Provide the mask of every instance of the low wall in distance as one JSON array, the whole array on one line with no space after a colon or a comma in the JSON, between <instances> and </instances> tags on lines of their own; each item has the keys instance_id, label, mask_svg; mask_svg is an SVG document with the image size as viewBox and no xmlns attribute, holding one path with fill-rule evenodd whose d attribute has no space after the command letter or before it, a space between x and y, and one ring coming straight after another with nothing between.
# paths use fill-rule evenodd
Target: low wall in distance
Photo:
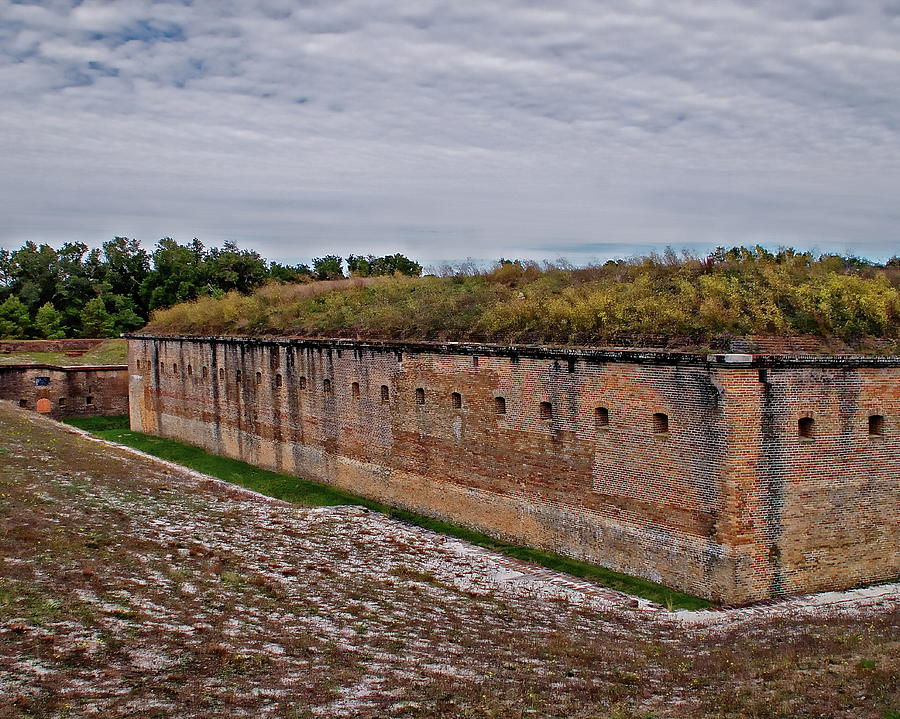
<instances>
[{"instance_id":1,"label":"low wall in distance","mask_svg":"<svg viewBox=\"0 0 900 719\"><path fill-rule=\"evenodd\" d=\"M14 401L18 406L40 412L56 418L75 416L104 416L123 415L128 413L128 378L127 365L77 366L60 366L36 364L0 365L0 399Z\"/></svg>"}]
</instances>

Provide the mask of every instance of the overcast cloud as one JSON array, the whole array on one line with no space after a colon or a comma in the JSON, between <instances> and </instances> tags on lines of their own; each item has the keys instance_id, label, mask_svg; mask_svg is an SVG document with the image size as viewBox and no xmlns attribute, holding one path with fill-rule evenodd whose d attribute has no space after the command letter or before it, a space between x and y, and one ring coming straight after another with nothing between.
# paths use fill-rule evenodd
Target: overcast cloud
<instances>
[{"instance_id":1,"label":"overcast cloud","mask_svg":"<svg viewBox=\"0 0 900 719\"><path fill-rule=\"evenodd\" d=\"M0 246L16 247L26 240L100 242L115 235L135 236L150 246L163 235L215 244L229 238L273 258L295 260L325 253L402 251L421 259L566 256L575 261L644 252L648 249L762 243L887 257L900 251L900 0L610 0L439 2L431 0L385 0L158 2L152 0L0 2Z\"/></svg>"}]
</instances>

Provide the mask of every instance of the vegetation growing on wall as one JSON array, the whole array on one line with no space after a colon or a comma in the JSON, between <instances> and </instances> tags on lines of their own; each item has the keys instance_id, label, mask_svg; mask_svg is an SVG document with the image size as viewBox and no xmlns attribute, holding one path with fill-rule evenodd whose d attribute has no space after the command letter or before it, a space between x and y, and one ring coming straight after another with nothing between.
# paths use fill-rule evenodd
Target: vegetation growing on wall
<instances>
[{"instance_id":1,"label":"vegetation growing on wall","mask_svg":"<svg viewBox=\"0 0 900 719\"><path fill-rule=\"evenodd\" d=\"M219 297L206 297L154 313L147 330L162 333L209 334L286 334L372 338L592 344L629 334L691 337L699 342L722 336L768 335L773 336L815 335L853 342L866 337L900 339L900 258L881 265L853 257L813 254L786 249L773 254L760 247L720 249L703 258L673 252L579 268L564 265L502 260L486 272L467 265L420 277L397 276L297 286L268 284L247 295L231 292Z\"/></svg>"}]
</instances>

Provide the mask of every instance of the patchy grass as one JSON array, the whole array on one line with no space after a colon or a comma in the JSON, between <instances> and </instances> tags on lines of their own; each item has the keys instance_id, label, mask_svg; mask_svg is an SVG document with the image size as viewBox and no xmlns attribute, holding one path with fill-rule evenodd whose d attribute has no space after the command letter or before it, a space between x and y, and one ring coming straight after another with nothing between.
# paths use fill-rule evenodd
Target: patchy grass
<instances>
[{"instance_id":1,"label":"patchy grass","mask_svg":"<svg viewBox=\"0 0 900 719\"><path fill-rule=\"evenodd\" d=\"M128 417L115 417L86 417L70 418L64 421L105 439L119 443L278 499L306 506L358 505L394 518L526 561L592 581L602 586L645 598L673 609L698 609L711 606L709 601L676 591L654 582L530 547L507 543L462 526L377 502L330 486L289 475L270 471L236 460L215 455L195 446L128 430Z\"/></svg>"},{"instance_id":2,"label":"patchy grass","mask_svg":"<svg viewBox=\"0 0 900 719\"><path fill-rule=\"evenodd\" d=\"M700 716L721 719L899 719L900 607L887 595L869 605L848 598L825 607L803 599L768 607L685 615L656 609L634 609L608 590L574 591L548 581L547 572L357 507L305 507L282 503L75 435L46 418L0 403L0 483L0 716L11 719L88 716L199 719L214 717L347 717L362 719L693 719Z\"/></svg>"},{"instance_id":3,"label":"patchy grass","mask_svg":"<svg viewBox=\"0 0 900 719\"><path fill-rule=\"evenodd\" d=\"M107 340L81 355L77 356L68 356L63 352L23 352L7 354L0 354L0 365L11 364L47 364L60 366L81 365L116 365L127 364L127 340L117 338Z\"/></svg>"},{"instance_id":4,"label":"patchy grass","mask_svg":"<svg viewBox=\"0 0 900 719\"><path fill-rule=\"evenodd\" d=\"M93 348L78 358L72 358L79 360L78 364L127 364L127 340L117 338L115 339L110 339Z\"/></svg>"}]
</instances>

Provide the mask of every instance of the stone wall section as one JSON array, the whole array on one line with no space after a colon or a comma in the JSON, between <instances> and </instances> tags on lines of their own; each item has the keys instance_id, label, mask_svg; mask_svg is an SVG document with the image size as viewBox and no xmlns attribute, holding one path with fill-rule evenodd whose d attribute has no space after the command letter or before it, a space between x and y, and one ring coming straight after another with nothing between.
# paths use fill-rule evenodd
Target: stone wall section
<instances>
[{"instance_id":1,"label":"stone wall section","mask_svg":"<svg viewBox=\"0 0 900 719\"><path fill-rule=\"evenodd\" d=\"M38 411L56 418L76 416L103 416L124 415L128 413L128 373L126 365L105 366L61 366L29 364L25 365L0 365L0 398L11 401L24 408Z\"/></svg>"},{"instance_id":2,"label":"stone wall section","mask_svg":"<svg viewBox=\"0 0 900 719\"><path fill-rule=\"evenodd\" d=\"M810 367L743 356L740 361L671 353L609 352L487 346L304 340L268 340L135 337L129 341L132 428L178 439L264 467L321 480L370 497L477 528L487 533L591 561L720 601L738 603L791 592L850 586L897 575L898 378L900 361L872 367ZM797 437L798 414L816 415L813 438ZM868 413L888 415L879 439L868 437Z\"/></svg>"},{"instance_id":3,"label":"stone wall section","mask_svg":"<svg viewBox=\"0 0 900 719\"><path fill-rule=\"evenodd\" d=\"M900 572L900 373L871 367L783 367L769 369L762 384L760 453L755 475L767 513L763 525L770 569L768 590L773 594L832 589L896 577ZM801 421L812 421L808 436L802 436ZM870 418L880 418L879 426L870 428Z\"/></svg>"}]
</instances>

